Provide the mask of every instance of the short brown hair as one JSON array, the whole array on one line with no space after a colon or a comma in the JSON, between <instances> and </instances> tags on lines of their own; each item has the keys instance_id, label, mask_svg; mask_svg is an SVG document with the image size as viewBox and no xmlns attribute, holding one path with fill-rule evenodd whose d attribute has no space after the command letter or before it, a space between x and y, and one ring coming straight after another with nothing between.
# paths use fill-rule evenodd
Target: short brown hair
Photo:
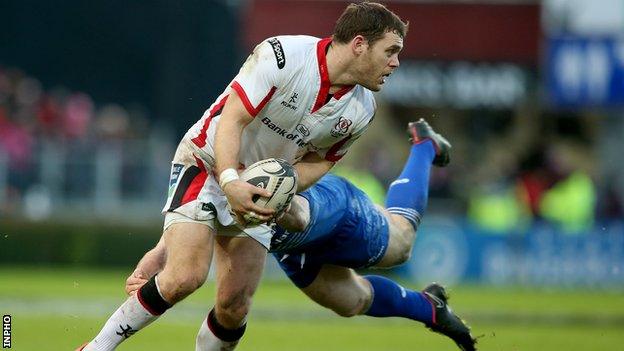
<instances>
[{"instance_id":1,"label":"short brown hair","mask_svg":"<svg viewBox=\"0 0 624 351\"><path fill-rule=\"evenodd\" d=\"M345 44L349 42L357 35L362 35L371 44L380 39L384 36L386 32L395 32L403 39L407 33L408 27L408 23L401 20L398 16L381 4L374 2L363 2L349 4L336 23L333 35L333 40L339 43Z\"/></svg>"}]
</instances>

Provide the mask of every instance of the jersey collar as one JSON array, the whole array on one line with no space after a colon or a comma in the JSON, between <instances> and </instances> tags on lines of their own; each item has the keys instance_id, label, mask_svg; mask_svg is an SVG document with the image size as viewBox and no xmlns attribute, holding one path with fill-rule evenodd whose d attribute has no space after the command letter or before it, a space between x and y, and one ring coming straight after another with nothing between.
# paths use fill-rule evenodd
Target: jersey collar
<instances>
[{"instance_id":1,"label":"jersey collar","mask_svg":"<svg viewBox=\"0 0 624 351\"><path fill-rule=\"evenodd\" d=\"M328 72L326 54L328 47L332 43L332 38L328 37L320 40L317 44L317 59L320 77L321 81L319 91L314 105L311 112L315 112L319 109L326 103L331 85ZM352 85L344 87L335 93L333 97L338 100L352 89L355 86Z\"/></svg>"}]
</instances>

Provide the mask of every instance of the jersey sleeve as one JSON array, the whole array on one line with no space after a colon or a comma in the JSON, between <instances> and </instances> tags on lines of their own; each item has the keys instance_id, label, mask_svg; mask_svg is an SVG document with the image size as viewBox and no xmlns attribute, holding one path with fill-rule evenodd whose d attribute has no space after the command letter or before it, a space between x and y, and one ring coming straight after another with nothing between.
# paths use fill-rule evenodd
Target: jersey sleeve
<instances>
[{"instance_id":1,"label":"jersey sleeve","mask_svg":"<svg viewBox=\"0 0 624 351\"><path fill-rule=\"evenodd\" d=\"M276 38L272 38L264 41L257 46L245 62L231 84L231 88L237 92L248 112L255 117L270 100L272 96L279 86L284 76L284 68L286 63L286 59L283 48L280 41Z\"/></svg>"}]
</instances>

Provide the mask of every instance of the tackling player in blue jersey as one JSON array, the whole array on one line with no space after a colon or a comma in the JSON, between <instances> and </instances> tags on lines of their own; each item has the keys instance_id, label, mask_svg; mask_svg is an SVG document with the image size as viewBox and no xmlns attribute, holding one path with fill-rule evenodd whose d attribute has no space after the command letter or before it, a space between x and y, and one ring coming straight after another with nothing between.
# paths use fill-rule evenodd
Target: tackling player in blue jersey
<instances>
[{"instance_id":1,"label":"tackling player in blue jersey","mask_svg":"<svg viewBox=\"0 0 624 351\"><path fill-rule=\"evenodd\" d=\"M422 119L409 125L408 129L413 143L408 160L399 178L392 183L387 196L386 209L376 207L362 191L343 178L327 174L316 185L294 197L291 210L279 220L271 244L271 250L288 277L312 300L342 316L367 315L377 317L403 317L422 322L432 330L448 336L463 350L475 350L475 341L467 325L451 311L447 304L448 297L443 287L435 283L428 286L421 292L407 289L387 278L375 275L360 276L353 270L359 268L385 268L404 263L409 259L418 226L427 204L429 176L431 164L442 166L448 165L450 144ZM161 242L142 259L134 273L128 278L126 289L129 294L135 291L163 266L165 244Z\"/></svg>"}]
</instances>

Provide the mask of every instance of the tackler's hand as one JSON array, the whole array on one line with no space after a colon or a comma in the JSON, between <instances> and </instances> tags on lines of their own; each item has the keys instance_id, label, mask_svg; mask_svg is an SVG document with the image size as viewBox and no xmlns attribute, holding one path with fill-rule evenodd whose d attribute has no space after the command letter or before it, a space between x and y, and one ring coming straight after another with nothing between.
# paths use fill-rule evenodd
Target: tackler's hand
<instances>
[{"instance_id":1,"label":"tackler's hand","mask_svg":"<svg viewBox=\"0 0 624 351\"><path fill-rule=\"evenodd\" d=\"M127 278L125 288L126 293L130 296L136 294L139 288L140 288L147 282L149 278L147 274L137 268L131 275Z\"/></svg>"}]
</instances>

